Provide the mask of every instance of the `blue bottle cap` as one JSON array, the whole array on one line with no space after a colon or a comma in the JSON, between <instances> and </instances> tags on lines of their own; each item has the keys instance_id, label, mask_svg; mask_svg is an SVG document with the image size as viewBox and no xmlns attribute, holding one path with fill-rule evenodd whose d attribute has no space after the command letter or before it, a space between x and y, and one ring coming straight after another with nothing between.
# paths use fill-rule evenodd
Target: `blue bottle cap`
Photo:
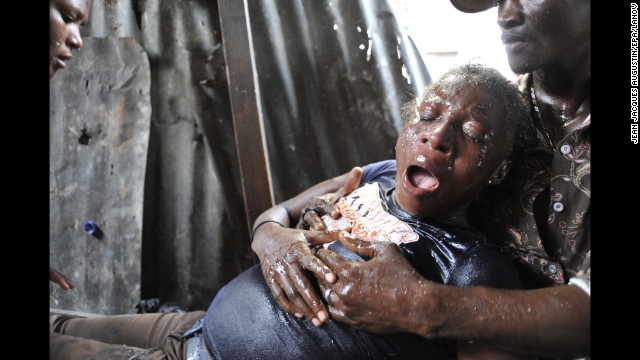
<instances>
[{"instance_id":1,"label":"blue bottle cap","mask_svg":"<svg viewBox=\"0 0 640 360\"><path fill-rule=\"evenodd\" d=\"M88 221L84 222L83 226L85 233L89 235L93 235L96 231L97 228L95 223L92 221Z\"/></svg>"}]
</instances>

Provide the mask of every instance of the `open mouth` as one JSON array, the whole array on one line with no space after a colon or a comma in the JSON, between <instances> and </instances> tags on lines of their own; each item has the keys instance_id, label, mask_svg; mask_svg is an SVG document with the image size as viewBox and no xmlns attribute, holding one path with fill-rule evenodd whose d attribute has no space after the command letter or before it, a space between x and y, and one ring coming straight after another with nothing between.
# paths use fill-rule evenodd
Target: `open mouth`
<instances>
[{"instance_id":1,"label":"open mouth","mask_svg":"<svg viewBox=\"0 0 640 360\"><path fill-rule=\"evenodd\" d=\"M439 185L438 179L428 170L418 166L413 165L407 168L404 184L407 190L414 195L418 196L430 193L437 189Z\"/></svg>"}]
</instances>

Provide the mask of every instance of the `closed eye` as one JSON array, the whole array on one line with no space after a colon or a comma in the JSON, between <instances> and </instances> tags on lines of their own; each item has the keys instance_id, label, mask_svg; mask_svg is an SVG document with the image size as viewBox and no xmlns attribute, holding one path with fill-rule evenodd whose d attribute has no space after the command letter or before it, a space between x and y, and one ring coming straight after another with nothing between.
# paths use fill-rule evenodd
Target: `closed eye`
<instances>
[{"instance_id":1,"label":"closed eye","mask_svg":"<svg viewBox=\"0 0 640 360\"><path fill-rule=\"evenodd\" d=\"M440 117L441 113L437 109L430 106L420 108L419 117L420 121L432 121L436 120Z\"/></svg>"},{"instance_id":2,"label":"closed eye","mask_svg":"<svg viewBox=\"0 0 640 360\"><path fill-rule=\"evenodd\" d=\"M63 11L61 12L60 13L62 18L65 23L72 23L76 21L69 15L65 12Z\"/></svg>"},{"instance_id":3,"label":"closed eye","mask_svg":"<svg viewBox=\"0 0 640 360\"><path fill-rule=\"evenodd\" d=\"M473 121L468 121L463 124L462 129L465 136L474 142L480 144L485 145L487 138L486 133L483 125L477 122Z\"/></svg>"}]
</instances>

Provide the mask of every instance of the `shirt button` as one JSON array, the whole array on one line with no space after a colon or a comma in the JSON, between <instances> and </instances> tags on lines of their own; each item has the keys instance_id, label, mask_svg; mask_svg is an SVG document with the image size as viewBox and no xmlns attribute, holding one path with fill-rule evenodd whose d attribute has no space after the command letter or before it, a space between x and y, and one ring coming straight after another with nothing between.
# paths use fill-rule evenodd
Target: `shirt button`
<instances>
[{"instance_id":1,"label":"shirt button","mask_svg":"<svg viewBox=\"0 0 640 360\"><path fill-rule=\"evenodd\" d=\"M562 203L558 202L557 202L553 204L553 210L556 212L562 212L564 209L564 205Z\"/></svg>"},{"instance_id":2,"label":"shirt button","mask_svg":"<svg viewBox=\"0 0 640 360\"><path fill-rule=\"evenodd\" d=\"M556 266L552 264L553 265L549 265L548 270L550 274L554 274L558 271L557 270Z\"/></svg>"},{"instance_id":3,"label":"shirt button","mask_svg":"<svg viewBox=\"0 0 640 360\"><path fill-rule=\"evenodd\" d=\"M562 145L560 149L561 152L566 155L567 154L569 154L571 150L571 147L569 145L565 144L566 145Z\"/></svg>"}]
</instances>

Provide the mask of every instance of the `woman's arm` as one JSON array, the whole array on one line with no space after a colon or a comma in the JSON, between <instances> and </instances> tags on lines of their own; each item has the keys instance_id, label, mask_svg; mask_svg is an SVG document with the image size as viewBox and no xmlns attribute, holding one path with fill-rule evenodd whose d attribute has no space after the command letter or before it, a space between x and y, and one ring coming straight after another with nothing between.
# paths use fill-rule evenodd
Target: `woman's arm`
<instances>
[{"instance_id":1,"label":"woman's arm","mask_svg":"<svg viewBox=\"0 0 640 360\"><path fill-rule=\"evenodd\" d=\"M263 212L256 220L253 227L252 248L259 258L263 275L277 302L284 310L299 317L304 316L318 326L328 319L328 312L309 280L304 270L311 271L318 278L330 283L335 281L335 276L327 266L315 256L309 245L318 245L336 240L337 232L322 233L291 228L293 220L301 217L301 211L315 198L332 192L332 198L342 197L354 190L359 184L362 173L361 168L355 168L351 171L323 182L308 189L296 196ZM324 208L327 213L337 211L331 205ZM313 211L314 217L319 216Z\"/></svg>"}]
</instances>

